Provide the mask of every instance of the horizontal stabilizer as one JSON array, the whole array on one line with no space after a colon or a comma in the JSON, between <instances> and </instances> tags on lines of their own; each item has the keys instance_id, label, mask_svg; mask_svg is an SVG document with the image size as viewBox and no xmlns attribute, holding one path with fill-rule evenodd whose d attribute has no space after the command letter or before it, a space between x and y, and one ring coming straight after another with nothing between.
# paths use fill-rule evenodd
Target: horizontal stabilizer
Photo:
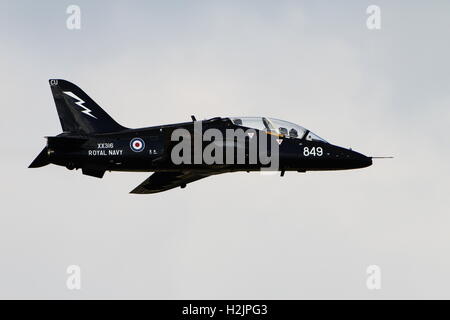
<instances>
[{"instance_id":1,"label":"horizontal stabilizer","mask_svg":"<svg viewBox=\"0 0 450 320\"><path fill-rule=\"evenodd\" d=\"M48 151L47 147L45 147L34 160L29 166L29 168L36 168L45 166L49 164L50 163L48 160Z\"/></svg>"}]
</instances>

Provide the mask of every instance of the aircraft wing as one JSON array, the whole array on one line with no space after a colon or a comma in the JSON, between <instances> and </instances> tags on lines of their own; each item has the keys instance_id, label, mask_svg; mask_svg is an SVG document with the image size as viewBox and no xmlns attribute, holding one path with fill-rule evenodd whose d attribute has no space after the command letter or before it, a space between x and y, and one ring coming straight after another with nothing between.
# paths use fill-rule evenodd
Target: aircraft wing
<instances>
[{"instance_id":1,"label":"aircraft wing","mask_svg":"<svg viewBox=\"0 0 450 320\"><path fill-rule=\"evenodd\" d=\"M148 178L138 186L129 193L138 194L147 194L156 193L168 190L173 188L186 186L187 184L207 177L211 175L218 174L222 172L212 172L184 171L179 171L175 172L155 172Z\"/></svg>"}]
</instances>

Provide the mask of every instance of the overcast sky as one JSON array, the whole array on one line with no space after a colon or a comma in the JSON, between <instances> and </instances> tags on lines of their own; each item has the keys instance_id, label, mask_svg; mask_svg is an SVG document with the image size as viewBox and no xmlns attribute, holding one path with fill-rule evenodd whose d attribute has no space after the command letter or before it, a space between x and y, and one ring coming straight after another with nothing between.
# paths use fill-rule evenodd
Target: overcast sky
<instances>
[{"instance_id":1,"label":"overcast sky","mask_svg":"<svg viewBox=\"0 0 450 320\"><path fill-rule=\"evenodd\" d=\"M449 136L450 110L450 82L449 1L438 1L284 1L8 1L0 0L0 53L2 164L0 231L0 298L147 298L203 299L403 298L450 298ZM374 161L374 166L356 171L288 173L283 177L241 173L214 176L179 189L152 195L132 195L127 193L148 177L149 173L107 173L101 180L56 166L26 169L46 143L44 137L62 132L47 79L63 78L78 84L117 121L128 128L187 121L192 113L199 119L226 115L269 116L301 124L332 143L375 156L393 155L396 159ZM79 264L82 271L82 290L71 291L66 288L66 267ZM66 7L74 3L81 7L81 30L66 29ZM382 290L368 290L366 267L378 264L382 277ZM373 3L381 8L381 30L368 30L366 8Z\"/></svg>"}]
</instances>

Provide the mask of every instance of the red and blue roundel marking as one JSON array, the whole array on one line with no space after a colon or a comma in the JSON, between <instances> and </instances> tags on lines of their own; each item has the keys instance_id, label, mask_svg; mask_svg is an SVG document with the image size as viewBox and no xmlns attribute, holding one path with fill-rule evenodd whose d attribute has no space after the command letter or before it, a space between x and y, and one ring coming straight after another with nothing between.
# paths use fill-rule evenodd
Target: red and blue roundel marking
<instances>
[{"instance_id":1,"label":"red and blue roundel marking","mask_svg":"<svg viewBox=\"0 0 450 320\"><path fill-rule=\"evenodd\" d=\"M139 138L133 138L130 142L130 146L131 150L135 152L139 152L143 150L145 147L145 143L143 139Z\"/></svg>"}]
</instances>

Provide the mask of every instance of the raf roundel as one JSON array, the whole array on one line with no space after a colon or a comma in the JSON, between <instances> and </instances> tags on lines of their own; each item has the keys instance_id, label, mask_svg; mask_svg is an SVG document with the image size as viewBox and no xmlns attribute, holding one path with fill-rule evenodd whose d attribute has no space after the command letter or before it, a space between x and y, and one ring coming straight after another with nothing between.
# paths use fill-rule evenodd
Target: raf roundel
<instances>
[{"instance_id":1,"label":"raf roundel","mask_svg":"<svg viewBox=\"0 0 450 320\"><path fill-rule=\"evenodd\" d=\"M140 138L133 138L130 142L130 147L132 151L137 152L141 152L145 147L145 142Z\"/></svg>"}]
</instances>

